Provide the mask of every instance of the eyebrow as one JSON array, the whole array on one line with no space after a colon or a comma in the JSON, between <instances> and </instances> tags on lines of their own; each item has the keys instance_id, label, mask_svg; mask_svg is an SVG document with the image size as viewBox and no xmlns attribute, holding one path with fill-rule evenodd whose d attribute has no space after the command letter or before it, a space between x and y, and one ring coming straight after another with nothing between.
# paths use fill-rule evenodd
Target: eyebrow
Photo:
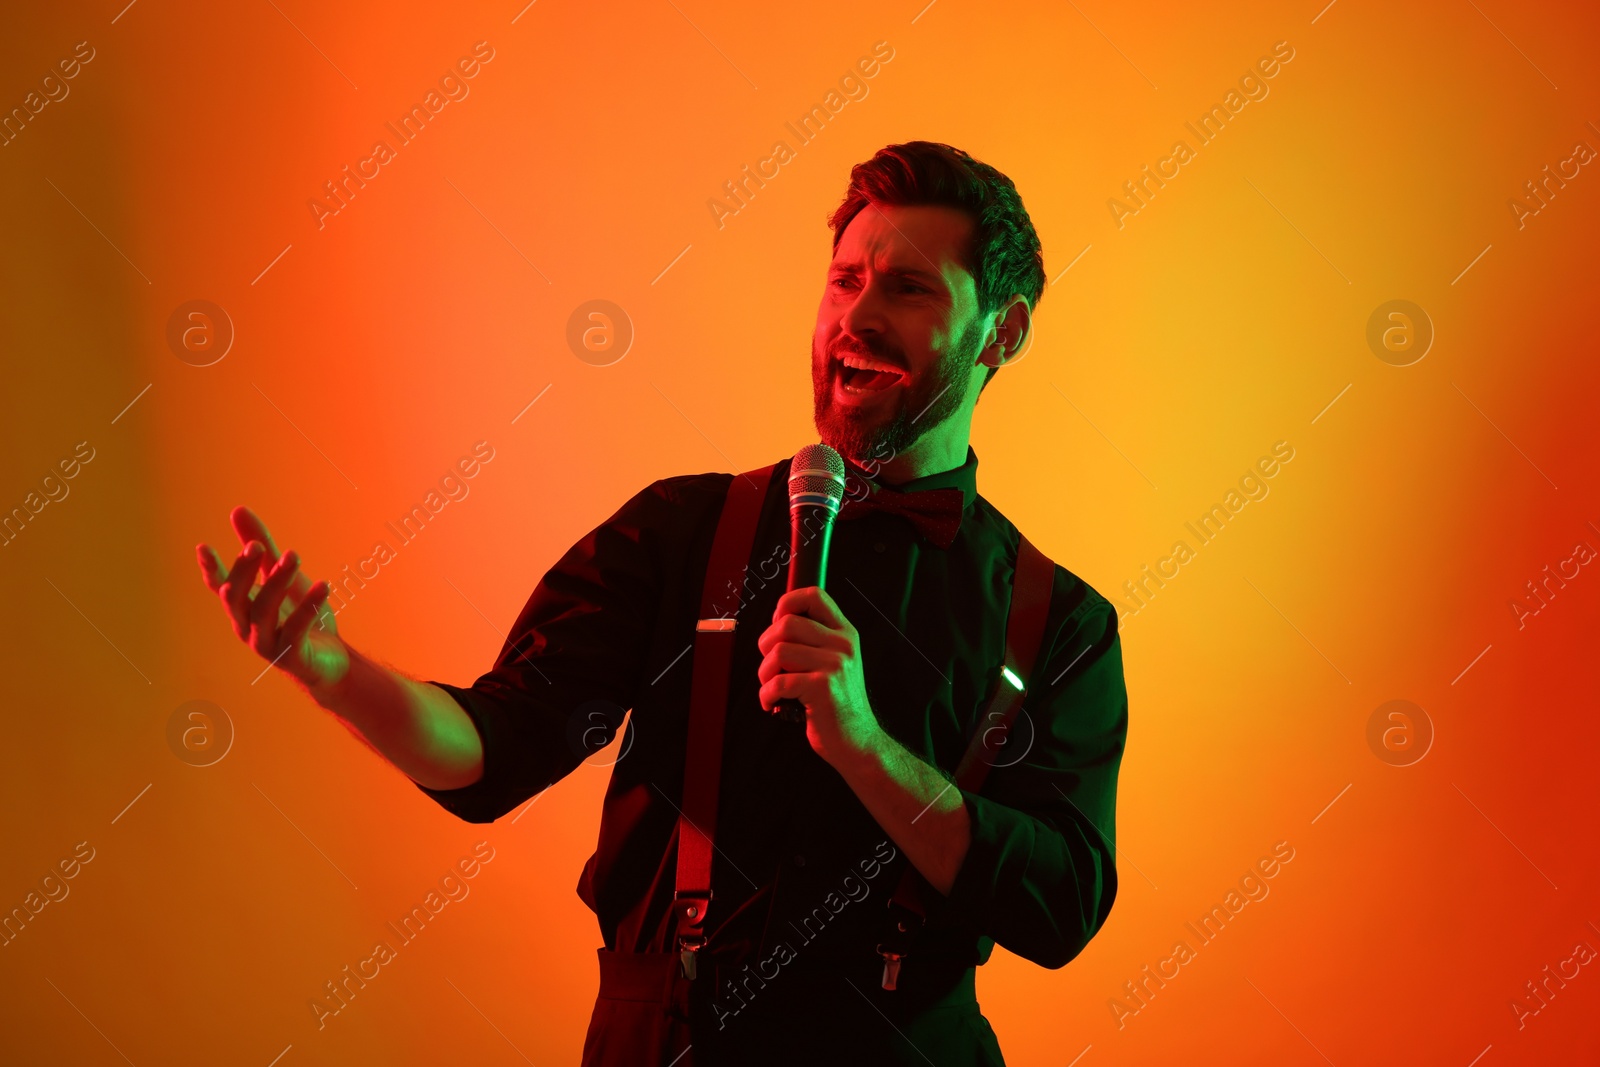
<instances>
[{"instance_id":1,"label":"eyebrow","mask_svg":"<svg viewBox=\"0 0 1600 1067\"><path fill-rule=\"evenodd\" d=\"M933 272L912 267L891 267L882 268L879 273L899 277L921 280L942 287L946 280ZM862 269L861 264L855 261L830 263L830 272L853 273L860 273Z\"/></svg>"}]
</instances>

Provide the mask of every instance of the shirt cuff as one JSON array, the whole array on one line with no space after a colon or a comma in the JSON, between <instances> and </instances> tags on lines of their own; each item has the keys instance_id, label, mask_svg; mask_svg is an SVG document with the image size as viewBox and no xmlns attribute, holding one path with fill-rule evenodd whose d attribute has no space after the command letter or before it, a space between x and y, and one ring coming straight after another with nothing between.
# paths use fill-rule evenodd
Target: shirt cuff
<instances>
[{"instance_id":1,"label":"shirt cuff","mask_svg":"<svg viewBox=\"0 0 1600 1067\"><path fill-rule=\"evenodd\" d=\"M941 920L973 926L988 937L995 907L1004 899L1008 885L1025 890L1024 878L1034 847L1036 822L1021 812L965 789L959 789L969 816L970 838L968 849L949 892L935 908Z\"/></svg>"},{"instance_id":2,"label":"shirt cuff","mask_svg":"<svg viewBox=\"0 0 1600 1067\"><path fill-rule=\"evenodd\" d=\"M1028 813L962 789L970 820L970 844L949 894L929 908L928 924L950 925L987 938L1027 960L1052 970L1063 966L1079 954L1104 920L1117 886L1109 858L1080 837L1074 842L1075 827L1057 840L1054 830Z\"/></svg>"}]
</instances>

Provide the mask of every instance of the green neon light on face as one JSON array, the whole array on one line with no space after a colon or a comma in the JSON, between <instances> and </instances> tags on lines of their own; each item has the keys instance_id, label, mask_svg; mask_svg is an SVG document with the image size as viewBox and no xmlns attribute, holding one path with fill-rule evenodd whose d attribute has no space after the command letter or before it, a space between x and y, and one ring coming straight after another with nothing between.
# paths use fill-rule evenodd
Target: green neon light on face
<instances>
[{"instance_id":1,"label":"green neon light on face","mask_svg":"<svg viewBox=\"0 0 1600 1067\"><path fill-rule=\"evenodd\" d=\"M1025 688L1023 680L1016 675L1009 667L1002 667L1003 676L1020 691Z\"/></svg>"}]
</instances>

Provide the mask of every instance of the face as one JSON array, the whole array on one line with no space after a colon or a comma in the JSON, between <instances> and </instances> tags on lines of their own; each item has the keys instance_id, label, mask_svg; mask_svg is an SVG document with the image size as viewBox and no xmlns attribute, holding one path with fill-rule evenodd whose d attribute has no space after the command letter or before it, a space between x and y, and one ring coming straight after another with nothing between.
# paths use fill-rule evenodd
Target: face
<instances>
[{"instance_id":1,"label":"face","mask_svg":"<svg viewBox=\"0 0 1600 1067\"><path fill-rule=\"evenodd\" d=\"M835 249L818 312L812 347L815 424L823 442L859 463L900 453L955 419L971 419L972 404L987 369L977 361L988 331L980 318L975 281L960 259L973 233L974 221L956 209L934 206L903 207L868 203L847 226Z\"/></svg>"}]
</instances>

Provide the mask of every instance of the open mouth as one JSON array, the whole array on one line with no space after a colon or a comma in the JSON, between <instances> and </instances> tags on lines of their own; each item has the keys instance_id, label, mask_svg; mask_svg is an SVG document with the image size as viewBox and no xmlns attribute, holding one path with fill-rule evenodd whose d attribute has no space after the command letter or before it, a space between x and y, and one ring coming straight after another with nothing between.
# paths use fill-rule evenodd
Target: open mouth
<instances>
[{"instance_id":1,"label":"open mouth","mask_svg":"<svg viewBox=\"0 0 1600 1067\"><path fill-rule=\"evenodd\" d=\"M883 361L848 352L837 358L839 380L846 391L860 393L880 392L903 382L909 377L903 370Z\"/></svg>"}]
</instances>

